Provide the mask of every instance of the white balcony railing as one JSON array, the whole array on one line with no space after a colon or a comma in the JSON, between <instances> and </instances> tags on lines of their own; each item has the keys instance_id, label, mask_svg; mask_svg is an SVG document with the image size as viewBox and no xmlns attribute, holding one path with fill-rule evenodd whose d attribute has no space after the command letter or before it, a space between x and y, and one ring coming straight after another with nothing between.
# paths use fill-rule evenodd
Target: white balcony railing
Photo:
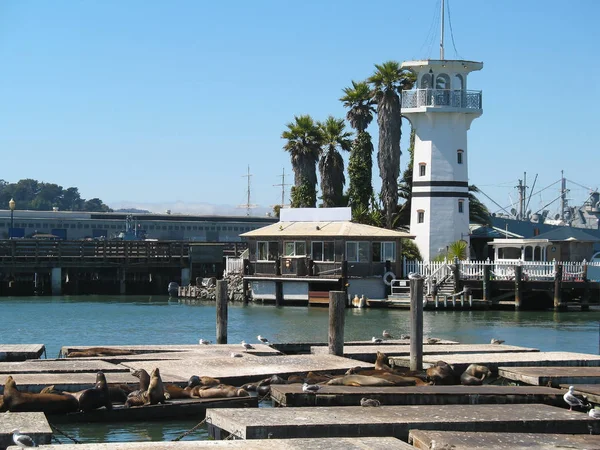
<instances>
[{"instance_id":1,"label":"white balcony railing","mask_svg":"<svg viewBox=\"0 0 600 450\"><path fill-rule=\"evenodd\" d=\"M402 91L402 109L423 107L428 106L440 106L469 109L482 109L482 91L476 91L455 90L437 89L416 89Z\"/></svg>"}]
</instances>

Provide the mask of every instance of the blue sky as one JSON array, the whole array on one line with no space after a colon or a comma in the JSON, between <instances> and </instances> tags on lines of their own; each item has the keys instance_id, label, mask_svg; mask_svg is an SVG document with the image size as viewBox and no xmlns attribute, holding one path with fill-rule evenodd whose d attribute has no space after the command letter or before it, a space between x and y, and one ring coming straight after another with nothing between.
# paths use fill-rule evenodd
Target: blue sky
<instances>
[{"instance_id":1,"label":"blue sky","mask_svg":"<svg viewBox=\"0 0 600 450\"><path fill-rule=\"evenodd\" d=\"M310 114L316 119L346 115L339 99L342 88L373 73L373 65L387 60L438 59L439 0L403 1L226 1L51 1L5 0L0 3L0 146L3 160L0 178L13 182L26 177L78 188L84 198L99 197L112 206L120 202L183 209L186 204L238 205L246 202L246 169L250 164L252 203L267 206L280 202L282 169L292 180L289 156L282 149L281 132L294 115ZM484 61L484 69L471 75L468 87L483 90L484 115L473 123L469 136L469 180L505 207L516 198L516 182L526 171L529 186L538 172L536 191L558 180L562 169L568 179L585 186L598 187L600 76L598 52L600 1L449 0L456 54L452 45L450 26L446 26L446 58ZM533 210L559 196L557 185L531 198ZM572 200L583 201L587 190L570 184ZM374 171L374 185L379 190L378 171ZM375 121L369 131L377 139ZM408 158L401 157L402 170ZM409 126L402 127L407 138Z\"/></svg>"}]
</instances>

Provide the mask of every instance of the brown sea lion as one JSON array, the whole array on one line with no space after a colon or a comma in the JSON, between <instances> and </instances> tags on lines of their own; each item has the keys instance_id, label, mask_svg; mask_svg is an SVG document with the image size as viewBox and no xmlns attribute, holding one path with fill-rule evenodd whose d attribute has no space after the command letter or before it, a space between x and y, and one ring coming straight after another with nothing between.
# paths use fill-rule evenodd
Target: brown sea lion
<instances>
[{"instance_id":1,"label":"brown sea lion","mask_svg":"<svg viewBox=\"0 0 600 450\"><path fill-rule=\"evenodd\" d=\"M463 373L460 378L461 384L466 385L482 385L485 378L490 376L491 372L489 368L483 365L471 364Z\"/></svg>"},{"instance_id":2,"label":"brown sea lion","mask_svg":"<svg viewBox=\"0 0 600 450\"><path fill-rule=\"evenodd\" d=\"M375 364L375 370L383 370L390 371L392 370L390 366L389 365L389 358L383 353L379 351L377 351L377 356Z\"/></svg>"},{"instance_id":3,"label":"brown sea lion","mask_svg":"<svg viewBox=\"0 0 600 450\"><path fill-rule=\"evenodd\" d=\"M112 405L108 385L106 381L106 378L103 372L97 372L96 379L96 384L94 388L84 390L79 396L79 410L83 412L87 412L104 407L108 410L112 410Z\"/></svg>"},{"instance_id":4,"label":"brown sea lion","mask_svg":"<svg viewBox=\"0 0 600 450\"><path fill-rule=\"evenodd\" d=\"M81 350L76 349L68 352L66 356L67 358L86 357L111 356L115 356L130 355L136 354L132 351L119 349L100 347L93 347Z\"/></svg>"},{"instance_id":5,"label":"brown sea lion","mask_svg":"<svg viewBox=\"0 0 600 450\"><path fill-rule=\"evenodd\" d=\"M426 370L427 380L432 382L435 385L452 385L457 384L457 377L451 365L450 365L443 361L437 361L434 366L431 367Z\"/></svg>"},{"instance_id":6,"label":"brown sea lion","mask_svg":"<svg viewBox=\"0 0 600 450\"><path fill-rule=\"evenodd\" d=\"M311 371L312 372L308 372L305 381L309 384L317 384L319 383L328 381L332 379L332 377L327 375L317 374Z\"/></svg>"},{"instance_id":7,"label":"brown sea lion","mask_svg":"<svg viewBox=\"0 0 600 450\"><path fill-rule=\"evenodd\" d=\"M288 375L287 383L290 384L295 384L300 383L300 384L304 383L305 377L304 377L300 375L290 375L289 377Z\"/></svg>"},{"instance_id":8,"label":"brown sea lion","mask_svg":"<svg viewBox=\"0 0 600 450\"><path fill-rule=\"evenodd\" d=\"M147 390L150 383L150 376L146 370L144 369L138 369L134 371L133 370L132 375L137 378L138 378L139 381L138 390L142 391L146 391Z\"/></svg>"},{"instance_id":9,"label":"brown sea lion","mask_svg":"<svg viewBox=\"0 0 600 450\"><path fill-rule=\"evenodd\" d=\"M207 388L209 389L198 389L198 387L193 389L193 398L223 398L238 397L242 397L251 396L248 392L243 389L240 389L233 386L225 385L218 385L218 386Z\"/></svg>"},{"instance_id":10,"label":"brown sea lion","mask_svg":"<svg viewBox=\"0 0 600 450\"><path fill-rule=\"evenodd\" d=\"M145 405L149 403L148 396L148 391L134 391L128 395L127 399L123 407L126 408Z\"/></svg>"},{"instance_id":11,"label":"brown sea lion","mask_svg":"<svg viewBox=\"0 0 600 450\"><path fill-rule=\"evenodd\" d=\"M164 385L161 378L159 369L157 366L152 372L150 376L150 382L147 390L149 403L152 405L160 403L166 404L165 390Z\"/></svg>"},{"instance_id":12,"label":"brown sea lion","mask_svg":"<svg viewBox=\"0 0 600 450\"><path fill-rule=\"evenodd\" d=\"M360 386L393 386L396 384L390 381L381 378L372 376L356 375L346 375L341 377L330 380L324 384L331 385Z\"/></svg>"},{"instance_id":13,"label":"brown sea lion","mask_svg":"<svg viewBox=\"0 0 600 450\"><path fill-rule=\"evenodd\" d=\"M262 386L266 385L287 384L287 381L281 377L277 375L273 375L269 378L261 380L258 384L259 387Z\"/></svg>"},{"instance_id":14,"label":"brown sea lion","mask_svg":"<svg viewBox=\"0 0 600 450\"><path fill-rule=\"evenodd\" d=\"M382 373L373 375L370 375L376 377L392 382L397 386L407 386L424 385L428 385L429 383L424 381L417 377L403 376L387 372Z\"/></svg>"},{"instance_id":15,"label":"brown sea lion","mask_svg":"<svg viewBox=\"0 0 600 450\"><path fill-rule=\"evenodd\" d=\"M170 384L164 384L164 388L167 394L169 399L179 399L192 398L191 393L193 388L182 388L176 385Z\"/></svg>"},{"instance_id":16,"label":"brown sea lion","mask_svg":"<svg viewBox=\"0 0 600 450\"><path fill-rule=\"evenodd\" d=\"M58 414L78 411L79 406L78 401L72 396L59 394L45 393L36 393L20 392L12 376L8 376L4 385L3 404L2 410L14 412L42 412L50 414Z\"/></svg>"}]
</instances>

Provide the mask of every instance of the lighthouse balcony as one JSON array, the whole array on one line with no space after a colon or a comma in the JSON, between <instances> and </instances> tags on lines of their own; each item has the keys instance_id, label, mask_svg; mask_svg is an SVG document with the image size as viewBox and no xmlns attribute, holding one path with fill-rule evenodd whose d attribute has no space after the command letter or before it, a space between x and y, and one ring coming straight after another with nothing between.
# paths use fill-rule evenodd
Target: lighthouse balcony
<instances>
[{"instance_id":1,"label":"lighthouse balcony","mask_svg":"<svg viewBox=\"0 0 600 450\"><path fill-rule=\"evenodd\" d=\"M481 113L482 107L482 91L438 89L415 89L402 91L402 102L401 107L404 113L410 112L411 108L415 112L423 112L433 108L441 111L454 112Z\"/></svg>"}]
</instances>

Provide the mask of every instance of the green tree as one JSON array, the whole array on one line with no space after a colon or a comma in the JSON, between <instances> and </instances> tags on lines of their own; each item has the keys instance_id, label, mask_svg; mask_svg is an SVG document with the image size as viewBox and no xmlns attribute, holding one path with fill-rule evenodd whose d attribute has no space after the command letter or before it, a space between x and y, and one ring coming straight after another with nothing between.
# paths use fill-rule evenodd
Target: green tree
<instances>
[{"instance_id":1,"label":"green tree","mask_svg":"<svg viewBox=\"0 0 600 450\"><path fill-rule=\"evenodd\" d=\"M348 167L349 183L348 195L349 203L353 210L353 217L358 211L363 212L369 208L369 202L373 193L372 182L372 159L373 147L371 137L366 130L373 118L374 111L372 93L367 83L363 81L359 82L352 81L352 86L343 89L344 95L339 99L348 110L346 117L350 124L357 132L351 147Z\"/></svg>"},{"instance_id":2,"label":"green tree","mask_svg":"<svg viewBox=\"0 0 600 450\"><path fill-rule=\"evenodd\" d=\"M343 194L343 190L345 182L344 169L344 162L339 150L349 151L351 146L351 139L352 133L345 131L345 124L343 119L337 119L330 115L325 122L320 122L319 126L321 130L322 140L322 147L318 165L321 181L322 207L336 207L345 206L346 201Z\"/></svg>"},{"instance_id":3,"label":"green tree","mask_svg":"<svg viewBox=\"0 0 600 450\"><path fill-rule=\"evenodd\" d=\"M377 119L379 130L378 163L382 184L380 196L384 207L387 228L392 228L394 215L397 209L398 201L398 181L400 165L401 111L400 97L402 89L410 89L414 83L414 74L401 68L400 64L395 61L388 61L380 65L375 65L377 71L368 79L373 91L373 98L377 106Z\"/></svg>"},{"instance_id":4,"label":"green tree","mask_svg":"<svg viewBox=\"0 0 600 450\"><path fill-rule=\"evenodd\" d=\"M85 211L94 212L107 212L111 211L109 207L102 202L99 198L92 198L94 199L86 200L83 207L84 212Z\"/></svg>"},{"instance_id":5,"label":"green tree","mask_svg":"<svg viewBox=\"0 0 600 450\"><path fill-rule=\"evenodd\" d=\"M300 116L295 116L295 120L286 125L287 129L283 132L281 137L287 140L283 148L290 153L292 168L294 172L294 185L291 189L291 207L316 207L316 187L317 183L316 166L319 156L323 139L322 133L319 126L315 122L310 115L302 115Z\"/></svg>"},{"instance_id":6,"label":"green tree","mask_svg":"<svg viewBox=\"0 0 600 450\"><path fill-rule=\"evenodd\" d=\"M469 185L469 192L468 196L469 202L469 219L470 223L475 223L485 225L491 224L491 214L487 207L483 204L475 194L479 193L479 189L474 185Z\"/></svg>"}]
</instances>

